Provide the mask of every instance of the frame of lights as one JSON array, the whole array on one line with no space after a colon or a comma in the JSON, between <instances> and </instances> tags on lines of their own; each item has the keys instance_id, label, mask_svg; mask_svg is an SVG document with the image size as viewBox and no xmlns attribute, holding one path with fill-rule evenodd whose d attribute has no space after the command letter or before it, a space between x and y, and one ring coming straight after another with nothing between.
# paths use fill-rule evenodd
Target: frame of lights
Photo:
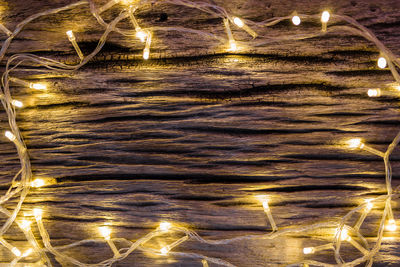
<instances>
[{"instance_id":1,"label":"frame of lights","mask_svg":"<svg viewBox=\"0 0 400 267\"><path fill-rule=\"evenodd\" d=\"M390 156L400 141L400 131L384 153L364 144L362 140L357 138L345 141L349 148L364 150L383 159L385 168L385 179L387 194L366 201L350 211L339 220L333 220L321 223L294 227L278 228L273 218L268 202L268 196L258 196L273 231L262 235L246 235L220 240L205 240L192 230L171 222L161 222L158 228L135 241L124 238L111 238L111 228L107 226L99 226L99 232L104 239L84 240L64 246L52 247L49 235L42 220L42 209L35 209L26 217L18 216L25 199L31 187L38 187L53 183L56 179L33 179L28 151L16 121L17 108L22 108L24 103L12 98L9 85L13 83L39 90L46 90L45 84L29 82L9 75L22 63L28 63L45 68L36 71L71 72L80 68L93 58L102 48L109 34L114 31L124 36L137 38L144 43L143 60L149 59L152 38L155 31L166 30L194 33L207 38L214 38L227 44L226 51L236 52L238 47L230 26L234 25L243 30L253 37L252 42L259 46L274 42L289 40L299 40L322 35L330 31L346 31L361 36L375 44L381 53L377 63L379 68L389 68L400 91L400 77L396 69L400 67L400 60L377 39L373 33L353 19L347 16L330 14L328 10L316 15L303 15L296 12L284 17L276 17L259 22L244 20L229 13L222 7L205 2L194 2L187 0L163 0L155 2L150 0L133 1L129 0L112 0L98 8L92 0L84 0L60 8L52 9L33 15L18 23L13 32L0 23L0 30L9 36L4 42L0 51L0 61L2 61L11 42L23 29L28 24L35 19L85 5L89 5L91 13L105 30L100 39L96 48L88 55L84 56L72 31L65 32L81 61L75 65L67 65L52 59L24 53L11 55L7 60L5 71L2 75L0 98L8 117L10 129L5 132L5 136L15 144L21 165L20 169L15 175L8 190L0 199L0 211L7 219L0 229L0 244L13 253L14 257L9 266L14 266L28 256L35 257L41 265L53 266L48 254L52 254L57 262L83 266L109 266L128 257L135 249L162 256L171 255L179 257L191 257L197 259L206 267L211 263L224 266L235 266L224 260L195 253L187 253L172 251L176 247L189 239L202 243L213 245L222 245L252 239L272 239L291 234L304 233L319 229L337 229L330 242L316 247L304 247L303 254L313 254L323 250L333 250L336 265L307 259L289 266L336 266L355 266L365 262L367 267L372 265L374 257L380 249L384 231L396 231L396 224L391 205L394 200L400 196L400 188L392 189L392 171L390 163ZM147 5L165 3L193 8L220 18L226 30L227 39L204 31L181 27L155 27L141 28L135 17L135 11ZM251 28L271 26L285 20L291 20L294 25L299 25L302 19L313 20L317 19L321 21L321 31L315 34L288 36L281 38L274 38L259 35ZM106 242L114 254L112 258L93 264L83 263L65 253L65 250L93 242ZM365 219L373 208L383 207L374 244L371 249L368 242L360 229ZM18 226L25 236L30 248L23 252L2 237L12 225ZM144 246L150 239L172 233L180 234L180 238L158 250ZM361 256L347 263L341 256L342 242L347 242L360 251ZM122 12L109 23L103 20L100 14L112 8L119 3L124 5ZM133 29L122 29L117 27L117 23L128 18L133 25ZM13 210L1 206L13 198L19 199ZM31 229L33 215L40 234L40 238L35 237ZM344 26L327 26L331 18L349 24ZM370 89L367 94L373 98L381 95L381 89ZM119 248L114 244L115 240L124 241L128 246ZM351 225L349 221L352 216L358 216L356 223Z\"/></svg>"}]
</instances>

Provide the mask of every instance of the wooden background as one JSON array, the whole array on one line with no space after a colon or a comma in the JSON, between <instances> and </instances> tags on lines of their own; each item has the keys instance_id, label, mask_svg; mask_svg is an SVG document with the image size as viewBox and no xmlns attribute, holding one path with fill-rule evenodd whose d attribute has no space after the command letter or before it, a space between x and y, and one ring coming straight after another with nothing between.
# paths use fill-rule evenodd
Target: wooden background
<instances>
[{"instance_id":1,"label":"wooden background","mask_svg":"<svg viewBox=\"0 0 400 267\"><path fill-rule=\"evenodd\" d=\"M367 152L347 150L339 143L347 138L362 137L374 148L385 150L400 128L398 99L397 95L371 99L366 95L367 89L388 87L393 80L388 70L378 70L375 63L379 53L372 45L361 38L347 33L336 32L307 40L278 42L258 47L251 46L250 38L233 27L235 36L242 44L240 54L222 54L225 44L193 35L162 31L155 31L150 61L141 60L142 43L113 33L101 53L86 66L72 74L49 73L43 74L27 71L16 71L13 76L47 83L49 89L44 93L17 86L12 88L15 97L26 104L18 113L19 126L27 143L35 176L53 177L57 179L57 185L32 190L22 211L38 207L44 209L44 222L54 245L62 245L84 239L100 238L97 227L106 223L112 226L114 236L135 240L155 228L160 220L178 222L192 228L205 238L216 239L269 232L270 227L260 204L254 196L260 194L269 194L271 209L279 227L283 228L340 218L366 198L385 194L383 161ZM214 1L236 15L256 21L292 13L317 14L327 6L333 13L350 15L370 29L396 54L400 54L400 2L396 0L366 1L234 1ZM65 30L73 29L85 55L94 48L102 31L85 7L42 18L28 25L11 46L8 54L28 52L73 64L78 58L65 35ZM269 240L254 240L222 246L203 245L188 240L175 251L194 252L224 259L238 266L279 266L302 261L302 247L327 243L330 237L325 231ZM225 36L222 20L195 11L161 4L138 10L139 23L145 26L185 26ZM64 5L70 1L31 0L0 1L2 23L12 30L17 23L36 12ZM200 261L187 258L154 256L137 252L114 266L201 266ZM15 149L5 138L1 138L1 193L6 190L19 164ZM400 266L399 236L398 232L387 234L374 266ZM313 33L320 31L319 22L310 20L296 27L286 22L259 31L270 37L280 38L294 34ZM85 262L94 263L113 256L107 245L95 244L70 250L71 255ZM362 231L373 243L381 208L377 207L367 219ZM5 238L22 249L27 244L19 233L12 229ZM399 154L396 150L392 158L395 186L399 184ZM309 258L334 263L332 253L320 253ZM350 260L361 255L348 245L343 258ZM103 15L108 22L121 11L118 7ZM0 248L0 262L9 262L10 253ZM0 129L8 129L6 115L1 113ZM394 202L395 218L400 219L398 202ZM159 247L166 241L160 240L150 246ZM120 27L130 27L129 21L124 21Z\"/></svg>"}]
</instances>

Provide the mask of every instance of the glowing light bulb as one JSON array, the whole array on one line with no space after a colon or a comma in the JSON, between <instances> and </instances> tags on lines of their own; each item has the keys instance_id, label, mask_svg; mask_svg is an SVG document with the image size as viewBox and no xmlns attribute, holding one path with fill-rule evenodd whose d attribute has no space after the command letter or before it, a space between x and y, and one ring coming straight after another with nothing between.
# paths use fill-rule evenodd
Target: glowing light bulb
<instances>
[{"instance_id":1,"label":"glowing light bulb","mask_svg":"<svg viewBox=\"0 0 400 267\"><path fill-rule=\"evenodd\" d=\"M143 59L148 60L149 58L149 53L150 53L149 49L147 49L145 48L143 52Z\"/></svg>"},{"instance_id":2,"label":"glowing light bulb","mask_svg":"<svg viewBox=\"0 0 400 267\"><path fill-rule=\"evenodd\" d=\"M34 187L41 187L45 185L45 181L42 179L35 179L35 180L31 182L31 186Z\"/></svg>"},{"instance_id":3,"label":"glowing light bulb","mask_svg":"<svg viewBox=\"0 0 400 267\"><path fill-rule=\"evenodd\" d=\"M296 15L292 17L292 23L297 26L298 25L300 25L301 21L300 17Z\"/></svg>"},{"instance_id":4,"label":"glowing light bulb","mask_svg":"<svg viewBox=\"0 0 400 267\"><path fill-rule=\"evenodd\" d=\"M393 88L396 90L400 91L400 85L395 85L397 84L393 85Z\"/></svg>"},{"instance_id":5,"label":"glowing light bulb","mask_svg":"<svg viewBox=\"0 0 400 267\"><path fill-rule=\"evenodd\" d=\"M167 255L169 252L170 251L168 247L166 246L162 248L161 247L160 253L163 255Z\"/></svg>"},{"instance_id":6,"label":"glowing light bulb","mask_svg":"<svg viewBox=\"0 0 400 267\"><path fill-rule=\"evenodd\" d=\"M10 141L14 141L16 140L16 136L10 131L5 131L5 135Z\"/></svg>"},{"instance_id":7,"label":"glowing light bulb","mask_svg":"<svg viewBox=\"0 0 400 267\"><path fill-rule=\"evenodd\" d=\"M387 226L386 224L386 228L388 231L392 231L392 232L396 231L397 227L396 223L394 219L390 219L388 222Z\"/></svg>"},{"instance_id":8,"label":"glowing light bulb","mask_svg":"<svg viewBox=\"0 0 400 267\"><path fill-rule=\"evenodd\" d=\"M230 40L229 43L229 47L230 45L229 51L232 51L233 52L237 50L237 46L235 40Z\"/></svg>"},{"instance_id":9,"label":"glowing light bulb","mask_svg":"<svg viewBox=\"0 0 400 267\"><path fill-rule=\"evenodd\" d=\"M203 265L203 267L209 267L207 260L204 259L201 261Z\"/></svg>"},{"instance_id":10,"label":"glowing light bulb","mask_svg":"<svg viewBox=\"0 0 400 267\"><path fill-rule=\"evenodd\" d=\"M75 40L75 37L72 30L68 30L66 33L68 37L69 40L71 41Z\"/></svg>"},{"instance_id":11,"label":"glowing light bulb","mask_svg":"<svg viewBox=\"0 0 400 267\"><path fill-rule=\"evenodd\" d=\"M72 31L73 30L70 30L66 32L67 35L69 40L73 46L78 55L81 60L85 59L84 58L84 56L78 45L76 41L76 39Z\"/></svg>"},{"instance_id":12,"label":"glowing light bulb","mask_svg":"<svg viewBox=\"0 0 400 267\"><path fill-rule=\"evenodd\" d=\"M23 107L23 103L21 101L17 100L12 100L11 102L13 106L20 108Z\"/></svg>"},{"instance_id":13,"label":"glowing light bulb","mask_svg":"<svg viewBox=\"0 0 400 267\"><path fill-rule=\"evenodd\" d=\"M100 232L100 233L106 240L110 240L111 230L110 228L106 226L103 226L98 228Z\"/></svg>"},{"instance_id":14,"label":"glowing light bulb","mask_svg":"<svg viewBox=\"0 0 400 267\"><path fill-rule=\"evenodd\" d=\"M348 146L350 149L363 148L364 146L364 144L363 144L361 139L359 138L353 138L355 139L351 139L347 141Z\"/></svg>"},{"instance_id":15,"label":"glowing light bulb","mask_svg":"<svg viewBox=\"0 0 400 267\"><path fill-rule=\"evenodd\" d=\"M351 238L348 233L348 230L346 229L342 229L341 233L340 234L340 239L343 241L351 239Z\"/></svg>"},{"instance_id":16,"label":"glowing light bulb","mask_svg":"<svg viewBox=\"0 0 400 267\"><path fill-rule=\"evenodd\" d=\"M378 67L382 69L386 68L387 64L387 60L383 57L379 57L379 58L377 62Z\"/></svg>"},{"instance_id":17,"label":"glowing light bulb","mask_svg":"<svg viewBox=\"0 0 400 267\"><path fill-rule=\"evenodd\" d=\"M369 89L367 93L369 97L378 97L382 94L381 93L380 89Z\"/></svg>"},{"instance_id":18,"label":"glowing light bulb","mask_svg":"<svg viewBox=\"0 0 400 267\"><path fill-rule=\"evenodd\" d=\"M32 222L27 220L22 220L19 225L20 225L20 226L23 230L28 231L30 228Z\"/></svg>"},{"instance_id":19,"label":"glowing light bulb","mask_svg":"<svg viewBox=\"0 0 400 267\"><path fill-rule=\"evenodd\" d=\"M306 254L313 254L315 251L314 247L306 247L304 248L303 249L303 253Z\"/></svg>"},{"instance_id":20,"label":"glowing light bulb","mask_svg":"<svg viewBox=\"0 0 400 267\"><path fill-rule=\"evenodd\" d=\"M20 250L18 248L14 247L11 249L11 250L14 255L18 257L20 257L22 254Z\"/></svg>"},{"instance_id":21,"label":"glowing light bulb","mask_svg":"<svg viewBox=\"0 0 400 267\"><path fill-rule=\"evenodd\" d=\"M321 17L321 22L323 23L327 23L329 21L330 17L330 13L327 11L323 11Z\"/></svg>"},{"instance_id":22,"label":"glowing light bulb","mask_svg":"<svg viewBox=\"0 0 400 267\"><path fill-rule=\"evenodd\" d=\"M26 257L30 255L33 251L33 249L32 248L28 248L30 249L26 250L22 256L22 257Z\"/></svg>"},{"instance_id":23,"label":"glowing light bulb","mask_svg":"<svg viewBox=\"0 0 400 267\"><path fill-rule=\"evenodd\" d=\"M242 28L244 26L244 22L239 18L238 17L234 17L233 21L238 27Z\"/></svg>"},{"instance_id":24,"label":"glowing light bulb","mask_svg":"<svg viewBox=\"0 0 400 267\"><path fill-rule=\"evenodd\" d=\"M40 90L46 90L47 88L47 86L43 84L37 83L30 83L29 87L33 89Z\"/></svg>"},{"instance_id":25,"label":"glowing light bulb","mask_svg":"<svg viewBox=\"0 0 400 267\"><path fill-rule=\"evenodd\" d=\"M152 40L152 36L151 32L148 31L146 34L147 37L145 47L143 51L143 57L146 61L149 58L151 42Z\"/></svg>"},{"instance_id":26,"label":"glowing light bulb","mask_svg":"<svg viewBox=\"0 0 400 267\"><path fill-rule=\"evenodd\" d=\"M143 30L137 30L136 35L136 37L140 39L141 42L145 42L147 35Z\"/></svg>"},{"instance_id":27,"label":"glowing light bulb","mask_svg":"<svg viewBox=\"0 0 400 267\"><path fill-rule=\"evenodd\" d=\"M161 222L159 226L159 229L162 231L169 231L172 226L173 225L169 222L163 221L165 222Z\"/></svg>"},{"instance_id":28,"label":"glowing light bulb","mask_svg":"<svg viewBox=\"0 0 400 267\"><path fill-rule=\"evenodd\" d=\"M373 203L371 201L373 200L369 199L366 199L365 202L367 203L366 208L367 211L370 211L373 207Z\"/></svg>"},{"instance_id":29,"label":"glowing light bulb","mask_svg":"<svg viewBox=\"0 0 400 267\"><path fill-rule=\"evenodd\" d=\"M241 19L237 17L233 17L233 23L244 30L254 38L258 37L257 36L257 33L254 31L241 20Z\"/></svg>"},{"instance_id":30,"label":"glowing light bulb","mask_svg":"<svg viewBox=\"0 0 400 267\"><path fill-rule=\"evenodd\" d=\"M34 216L36 220L41 220L42 218L43 213L42 209L38 208L35 208L33 211Z\"/></svg>"},{"instance_id":31,"label":"glowing light bulb","mask_svg":"<svg viewBox=\"0 0 400 267\"><path fill-rule=\"evenodd\" d=\"M325 32L327 31L327 22L329 21L330 17L330 13L328 11L324 11L321 16L322 27L322 31Z\"/></svg>"},{"instance_id":32,"label":"glowing light bulb","mask_svg":"<svg viewBox=\"0 0 400 267\"><path fill-rule=\"evenodd\" d=\"M268 200L264 200L263 203L262 201L263 207L265 211L270 210L269 203L268 205Z\"/></svg>"}]
</instances>

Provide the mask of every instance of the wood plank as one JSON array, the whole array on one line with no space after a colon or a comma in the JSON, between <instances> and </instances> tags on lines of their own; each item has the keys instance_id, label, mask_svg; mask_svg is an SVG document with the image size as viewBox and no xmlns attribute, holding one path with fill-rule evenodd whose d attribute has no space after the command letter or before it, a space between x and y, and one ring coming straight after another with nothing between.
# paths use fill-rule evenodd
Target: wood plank
<instances>
[{"instance_id":1,"label":"wood plank","mask_svg":"<svg viewBox=\"0 0 400 267\"><path fill-rule=\"evenodd\" d=\"M306 40L278 42L262 46L243 46L239 54L224 54L225 44L218 41L157 30L151 52L153 58L145 62L141 58L143 44L114 33L99 55L81 69L70 75L56 73L38 74L34 71L16 72L17 76L46 82L50 89L44 93L18 86L12 87L14 97L24 102L26 107L18 111L17 121L29 149L34 176L56 177L58 184L32 190L23 206L22 214L40 206L44 211L44 222L54 245L64 245L84 239L100 238L97 227L106 223L112 225L113 237L135 240L155 229L161 220L172 221L191 228L205 238L214 240L247 235L261 235L272 231L256 195L268 194L273 215L280 229L339 219L366 199L385 194L383 161L369 153L345 149L341 142L352 137L362 137L373 147L383 151L398 132L398 97L367 98L366 91L370 88L381 88L394 82L390 72L376 69L377 50L368 42L350 34L334 33ZM207 245L191 240L177 247L176 251L201 254L222 259L238 266L280 266L311 259L334 263L333 253L321 252L311 257L302 255L302 247L322 244L331 241L334 229L322 229L304 234L284 236L272 240L255 239L224 245ZM13 43L8 54L28 52L70 63L77 62L77 57L64 33L72 28L85 55L94 48L103 29L90 16L87 6L32 22ZM399 54L399 2L394 0L376 1L339 1L329 3L328 7L336 13L350 15L374 32L394 53ZM221 20L195 11L160 4L137 11L140 24L162 27L178 25L225 34ZM231 12L258 22L276 16L286 16L295 9L300 13L315 14L321 11L323 4L313 1L214 1ZM24 18L33 13L64 5L70 1L30 1L28 8L25 1L4 1L3 22L11 29ZM164 257L136 252L114 266L201 266L201 260L175 255ZM373 266L395 266L400 264L399 230L386 236ZM2 138L1 195L5 192L19 164L14 146ZM69 250L70 256L92 264L113 256L106 243L93 243ZM271 28L259 29L262 34L273 37L316 32L320 27L319 22L309 21L296 28L285 21ZM383 205L373 209L362 230L372 245ZM14 227L4 237L23 251L29 247L21 233ZM392 157L394 186L399 186L399 154L396 150ZM347 243L342 255L348 261L361 255ZM10 261L11 254L1 247L0 262L5 264ZM158 248L177 236L170 239L160 239L150 242L149 246ZM243 43L249 41L249 37L234 29L235 37ZM6 114L1 113L0 129L9 129ZM116 9L104 15L109 20L119 14ZM393 203L395 216L399 217L399 206L397 198ZM169 15L166 21L159 21L162 13ZM36 254L26 260L32 263L38 259ZM129 245L121 241L116 243L120 248ZM13 208L14 200L7 203L7 208ZM131 27L127 20L120 27Z\"/></svg>"}]
</instances>

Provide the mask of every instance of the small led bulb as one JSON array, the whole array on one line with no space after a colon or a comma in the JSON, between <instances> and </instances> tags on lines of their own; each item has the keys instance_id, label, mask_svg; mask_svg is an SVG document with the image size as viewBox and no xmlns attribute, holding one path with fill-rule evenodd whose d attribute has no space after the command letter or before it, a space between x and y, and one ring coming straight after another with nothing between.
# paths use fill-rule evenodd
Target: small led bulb
<instances>
[{"instance_id":1,"label":"small led bulb","mask_svg":"<svg viewBox=\"0 0 400 267\"><path fill-rule=\"evenodd\" d=\"M377 62L378 67L382 69L386 68L387 64L387 60L383 57L379 57L379 58Z\"/></svg>"},{"instance_id":2,"label":"small led bulb","mask_svg":"<svg viewBox=\"0 0 400 267\"><path fill-rule=\"evenodd\" d=\"M366 204L367 202L366 209L366 210L370 211L373 207L373 203L371 201L373 200L369 199L365 200Z\"/></svg>"},{"instance_id":3,"label":"small led bulb","mask_svg":"<svg viewBox=\"0 0 400 267\"><path fill-rule=\"evenodd\" d=\"M315 253L315 251L314 247L307 247L303 248L303 253L306 254L311 254Z\"/></svg>"},{"instance_id":4,"label":"small led bulb","mask_svg":"<svg viewBox=\"0 0 400 267\"><path fill-rule=\"evenodd\" d=\"M235 40L230 40L229 43L230 49L228 50L233 52L237 50L237 46Z\"/></svg>"},{"instance_id":5,"label":"small led bulb","mask_svg":"<svg viewBox=\"0 0 400 267\"><path fill-rule=\"evenodd\" d=\"M11 102L13 106L20 108L22 108L23 107L23 103L21 101L17 100L12 100Z\"/></svg>"},{"instance_id":6,"label":"small led bulb","mask_svg":"<svg viewBox=\"0 0 400 267\"><path fill-rule=\"evenodd\" d=\"M141 42L145 42L147 35L143 30L138 30L136 33L136 37L140 39Z\"/></svg>"},{"instance_id":7,"label":"small led bulb","mask_svg":"<svg viewBox=\"0 0 400 267\"><path fill-rule=\"evenodd\" d=\"M68 37L69 40L71 41L75 40L75 37L72 30L68 30L66 33Z\"/></svg>"},{"instance_id":8,"label":"small led bulb","mask_svg":"<svg viewBox=\"0 0 400 267\"><path fill-rule=\"evenodd\" d=\"M244 22L239 18L238 17L234 17L233 21L238 27L242 28L244 26Z\"/></svg>"},{"instance_id":9,"label":"small led bulb","mask_svg":"<svg viewBox=\"0 0 400 267\"><path fill-rule=\"evenodd\" d=\"M162 248L161 247L160 253L163 255L167 255L169 252L170 251L168 247L166 246Z\"/></svg>"},{"instance_id":10,"label":"small led bulb","mask_svg":"<svg viewBox=\"0 0 400 267\"><path fill-rule=\"evenodd\" d=\"M394 219L390 219L388 222L387 226L386 224L386 228L388 231L392 231L392 232L396 231L397 228L396 223Z\"/></svg>"},{"instance_id":11,"label":"small led bulb","mask_svg":"<svg viewBox=\"0 0 400 267\"><path fill-rule=\"evenodd\" d=\"M355 139L351 139L347 141L348 146L350 149L363 148L364 146L364 145L361 139L359 138L353 138Z\"/></svg>"},{"instance_id":12,"label":"small led bulb","mask_svg":"<svg viewBox=\"0 0 400 267\"><path fill-rule=\"evenodd\" d=\"M348 230L346 229L342 229L340 236L340 239L343 241L350 239L351 239L351 238L348 233Z\"/></svg>"},{"instance_id":13,"label":"small led bulb","mask_svg":"<svg viewBox=\"0 0 400 267\"><path fill-rule=\"evenodd\" d=\"M5 135L10 141L14 141L16 140L16 136L10 131L5 131Z\"/></svg>"},{"instance_id":14,"label":"small led bulb","mask_svg":"<svg viewBox=\"0 0 400 267\"><path fill-rule=\"evenodd\" d=\"M161 231L169 231L172 226L173 225L169 222L164 221L160 223L159 228Z\"/></svg>"},{"instance_id":15,"label":"small led bulb","mask_svg":"<svg viewBox=\"0 0 400 267\"><path fill-rule=\"evenodd\" d=\"M297 26L300 25L301 21L300 17L296 15L292 17L292 23Z\"/></svg>"},{"instance_id":16,"label":"small led bulb","mask_svg":"<svg viewBox=\"0 0 400 267\"><path fill-rule=\"evenodd\" d=\"M321 22L323 23L327 23L329 21L330 17L330 13L327 11L323 11L322 15L321 16Z\"/></svg>"},{"instance_id":17,"label":"small led bulb","mask_svg":"<svg viewBox=\"0 0 400 267\"><path fill-rule=\"evenodd\" d=\"M33 251L33 250L34 249L30 248L24 252L22 256L22 257L26 257L30 255Z\"/></svg>"},{"instance_id":18,"label":"small led bulb","mask_svg":"<svg viewBox=\"0 0 400 267\"><path fill-rule=\"evenodd\" d=\"M100 232L101 235L107 240L111 239L110 238L111 233L111 229L110 228L106 226L103 226L98 228Z\"/></svg>"},{"instance_id":19,"label":"small led bulb","mask_svg":"<svg viewBox=\"0 0 400 267\"><path fill-rule=\"evenodd\" d=\"M22 254L20 250L18 248L14 247L11 249L11 250L14 255L18 257L20 257Z\"/></svg>"},{"instance_id":20,"label":"small led bulb","mask_svg":"<svg viewBox=\"0 0 400 267\"><path fill-rule=\"evenodd\" d=\"M143 59L145 59L145 60L149 59L149 53L150 53L149 49L144 49L143 54Z\"/></svg>"},{"instance_id":21,"label":"small led bulb","mask_svg":"<svg viewBox=\"0 0 400 267\"><path fill-rule=\"evenodd\" d=\"M264 200L262 204L263 204L264 211L265 210L267 210L265 211L270 210L268 202L268 200Z\"/></svg>"},{"instance_id":22,"label":"small led bulb","mask_svg":"<svg viewBox=\"0 0 400 267\"><path fill-rule=\"evenodd\" d=\"M381 93L380 89L369 89L367 93L369 97L378 97L382 94Z\"/></svg>"},{"instance_id":23,"label":"small led bulb","mask_svg":"<svg viewBox=\"0 0 400 267\"><path fill-rule=\"evenodd\" d=\"M30 83L29 87L33 89L40 90L45 90L47 89L46 85L38 83Z\"/></svg>"},{"instance_id":24,"label":"small led bulb","mask_svg":"<svg viewBox=\"0 0 400 267\"><path fill-rule=\"evenodd\" d=\"M43 179L39 179L39 178L31 182L31 186L34 187L39 188L37 187L41 187L45 185L45 181Z\"/></svg>"},{"instance_id":25,"label":"small led bulb","mask_svg":"<svg viewBox=\"0 0 400 267\"><path fill-rule=\"evenodd\" d=\"M330 17L330 13L328 11L324 11L321 16L322 27L322 31L325 32L327 31L327 22L329 21Z\"/></svg>"},{"instance_id":26,"label":"small led bulb","mask_svg":"<svg viewBox=\"0 0 400 267\"><path fill-rule=\"evenodd\" d=\"M27 220L22 220L19 225L20 225L20 226L23 230L28 231L30 228L32 222Z\"/></svg>"},{"instance_id":27,"label":"small led bulb","mask_svg":"<svg viewBox=\"0 0 400 267\"><path fill-rule=\"evenodd\" d=\"M36 220L41 220L42 218L43 213L42 209L38 208L35 208L33 211L34 216Z\"/></svg>"}]
</instances>

